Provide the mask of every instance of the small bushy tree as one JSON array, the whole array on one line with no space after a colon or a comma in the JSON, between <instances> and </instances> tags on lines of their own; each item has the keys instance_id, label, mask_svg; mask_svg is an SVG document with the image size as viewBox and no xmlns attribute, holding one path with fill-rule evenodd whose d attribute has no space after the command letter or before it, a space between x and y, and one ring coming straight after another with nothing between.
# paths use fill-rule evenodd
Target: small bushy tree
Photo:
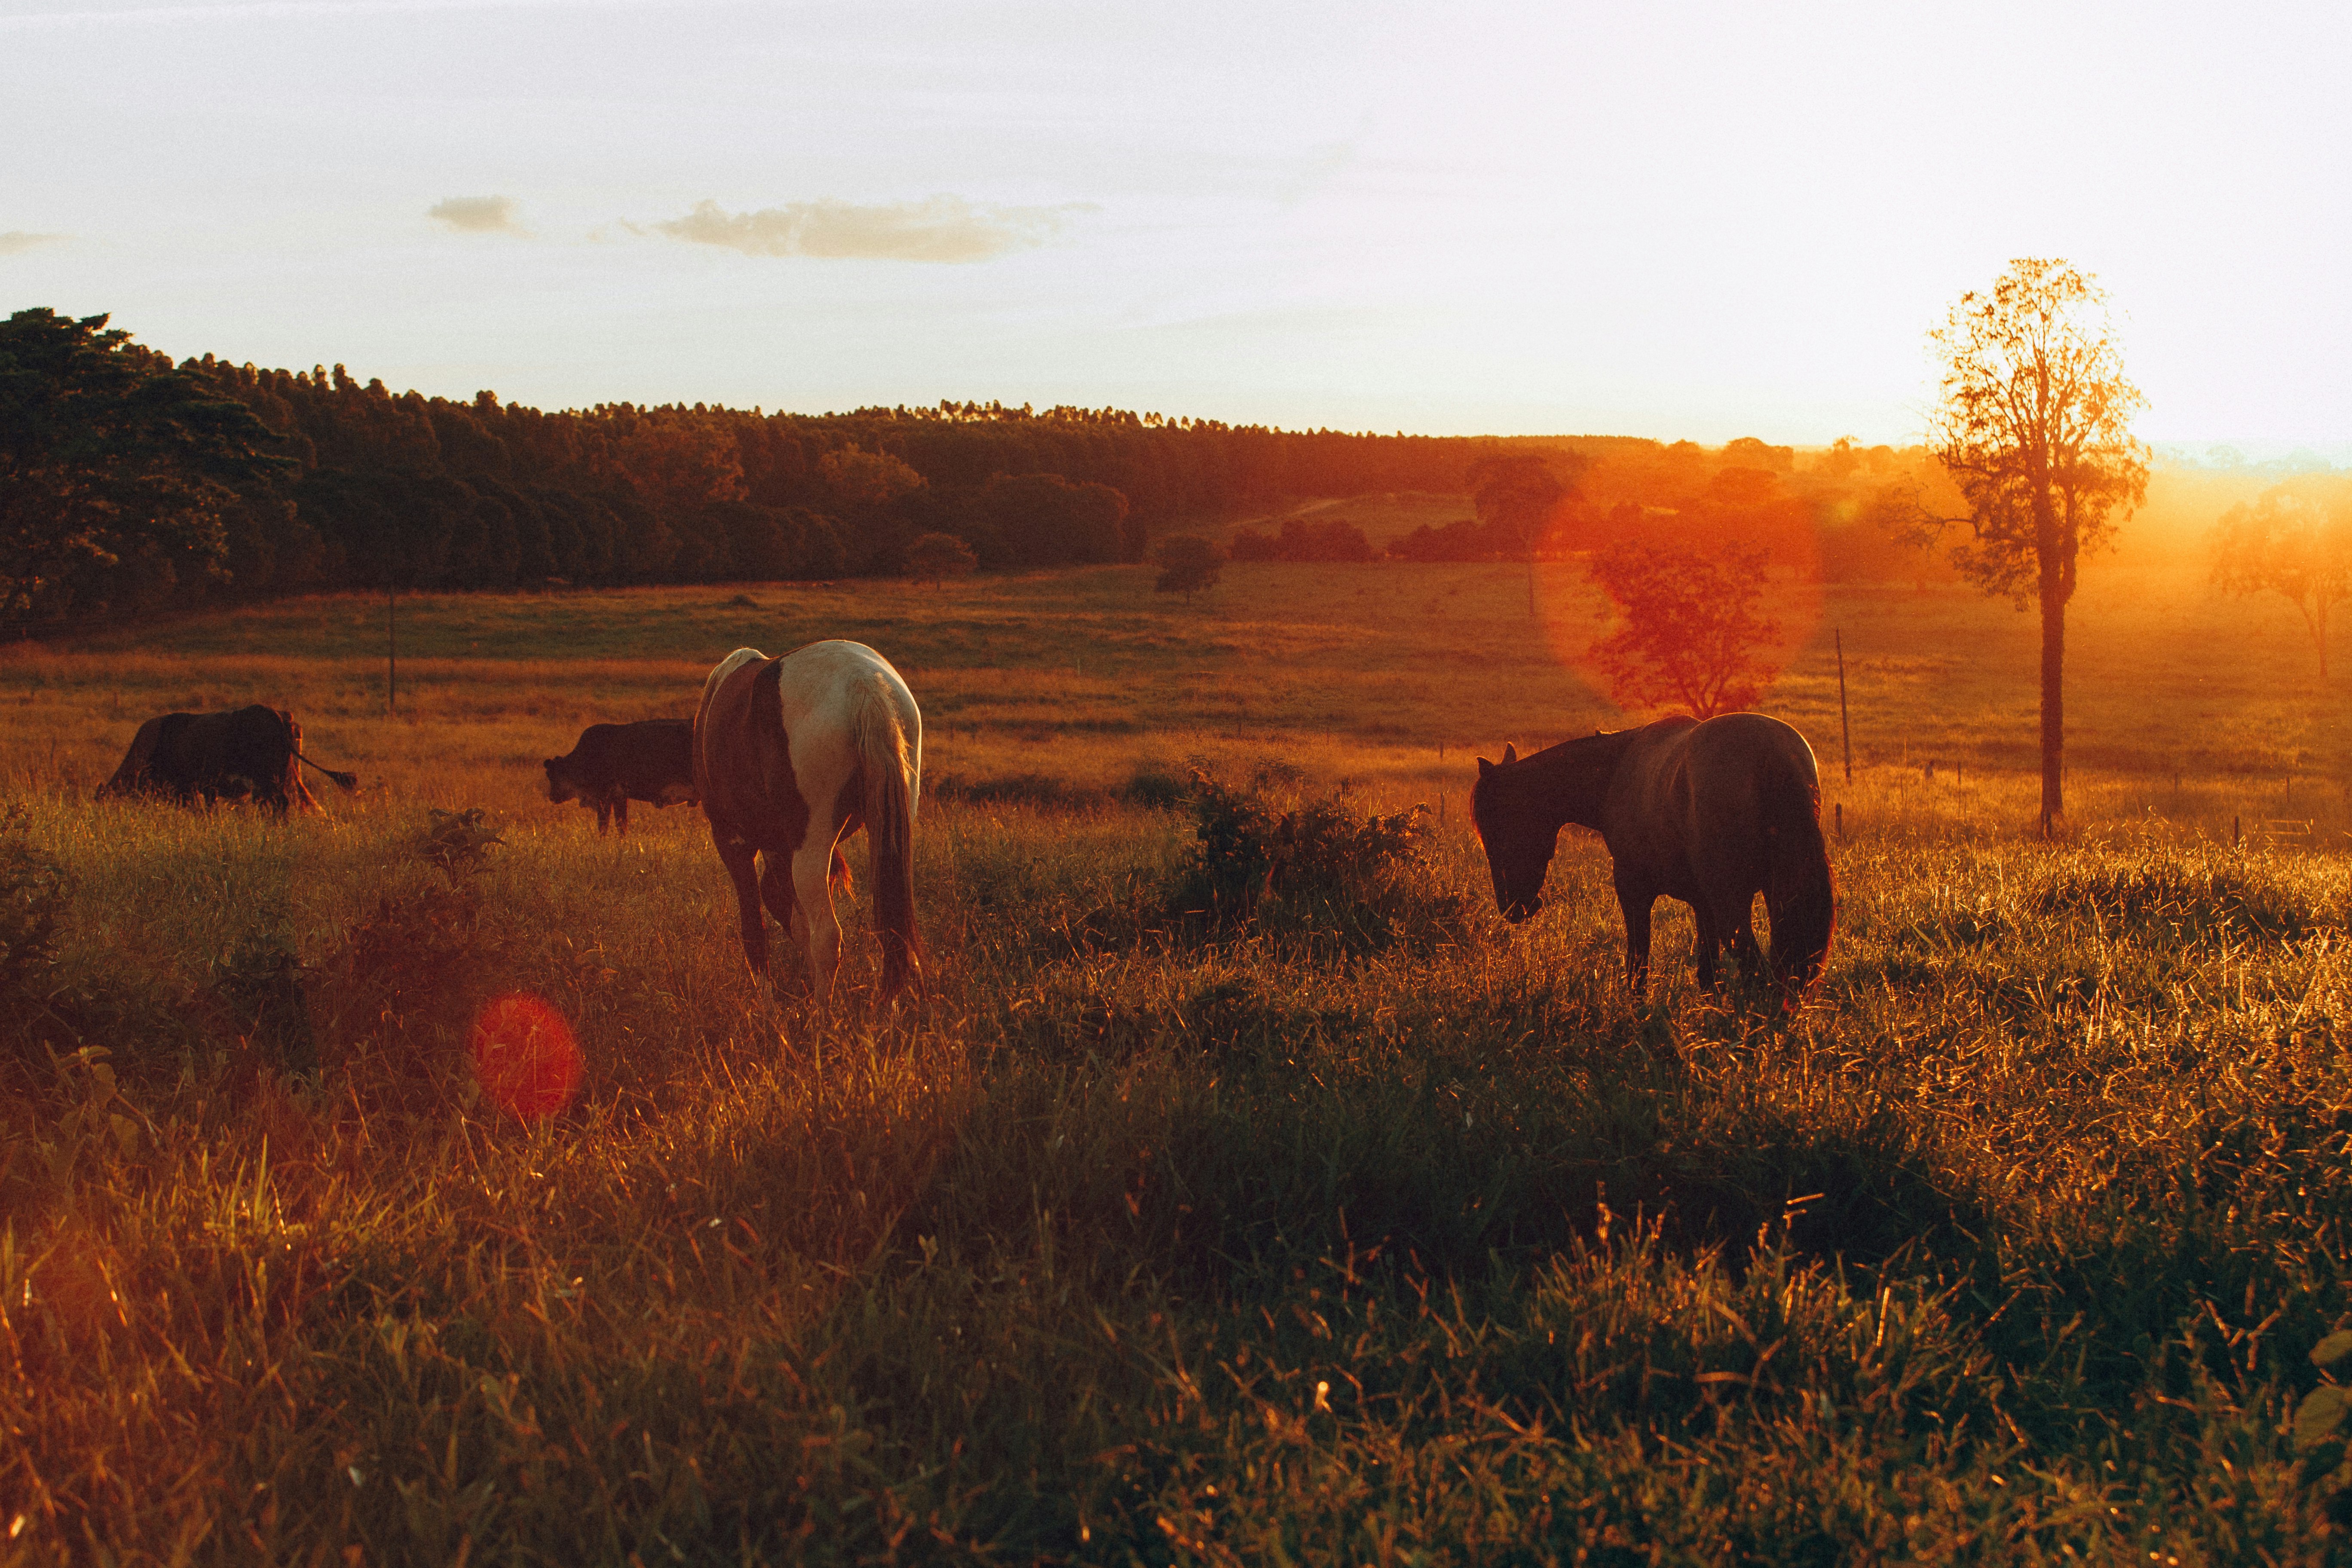
<instances>
[{"instance_id":1,"label":"small bushy tree","mask_svg":"<svg viewBox=\"0 0 2352 1568\"><path fill-rule=\"evenodd\" d=\"M1225 556L1213 542L1195 535L1175 535L1162 541L1154 552L1155 563L1161 568L1154 585L1157 593L1181 593L1188 603L1196 593L1218 584Z\"/></svg>"},{"instance_id":2,"label":"small bushy tree","mask_svg":"<svg viewBox=\"0 0 2352 1568\"><path fill-rule=\"evenodd\" d=\"M1748 708L1780 671L1771 649L1780 628L1759 608L1768 559L1761 549L1731 545L1708 555L1677 545L1627 540L1596 553L1588 566L1591 578L1611 599L1622 623L1592 646L1590 656L1619 704L1629 710L1678 705L1700 720Z\"/></svg>"},{"instance_id":3,"label":"small bushy tree","mask_svg":"<svg viewBox=\"0 0 2352 1568\"><path fill-rule=\"evenodd\" d=\"M906 548L906 573L919 583L938 584L949 578L960 579L970 575L978 566L977 555L964 541L945 532L928 532L916 537Z\"/></svg>"}]
</instances>

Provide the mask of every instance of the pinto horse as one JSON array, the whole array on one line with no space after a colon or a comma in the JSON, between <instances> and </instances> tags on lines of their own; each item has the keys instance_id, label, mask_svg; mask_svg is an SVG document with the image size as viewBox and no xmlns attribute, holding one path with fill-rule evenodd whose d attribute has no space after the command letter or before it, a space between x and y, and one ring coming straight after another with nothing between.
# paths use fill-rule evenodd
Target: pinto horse
<instances>
[{"instance_id":1,"label":"pinto horse","mask_svg":"<svg viewBox=\"0 0 2352 1568\"><path fill-rule=\"evenodd\" d=\"M1712 989L1718 950L1728 942L1746 980L1757 980L1762 960L1752 924L1753 900L1762 893L1770 921L1772 979L1790 999L1818 977L1826 961L1834 924L1835 892L1819 821L1819 776L1812 752L1799 731L1779 720L1744 711L1701 721L1676 716L1636 729L1565 742L1522 759L1508 746L1499 765L1482 757L1471 802L1501 911L1515 925L1541 908L1541 888L1561 827L1570 822L1600 832L1610 853L1626 933L1629 977L1636 996L1645 988L1654 901L1662 895L1687 902L1696 914L1696 978Z\"/></svg>"},{"instance_id":2,"label":"pinto horse","mask_svg":"<svg viewBox=\"0 0 2352 1568\"><path fill-rule=\"evenodd\" d=\"M692 728L692 769L717 850L738 892L744 954L755 974L767 972L768 945L761 904L808 946L812 988L828 996L839 958L840 932L832 895L850 879L838 844L863 826L870 835L885 995L895 995L919 969L912 888L913 837L921 767L920 716L908 687L887 660L860 643L828 639L772 659L748 647L732 652L709 676Z\"/></svg>"}]
</instances>

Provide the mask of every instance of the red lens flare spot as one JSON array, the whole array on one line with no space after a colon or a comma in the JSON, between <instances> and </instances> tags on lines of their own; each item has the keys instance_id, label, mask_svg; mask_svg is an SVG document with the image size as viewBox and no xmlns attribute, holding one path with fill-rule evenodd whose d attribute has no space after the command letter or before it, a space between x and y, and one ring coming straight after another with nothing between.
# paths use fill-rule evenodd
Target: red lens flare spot
<instances>
[{"instance_id":1,"label":"red lens flare spot","mask_svg":"<svg viewBox=\"0 0 2352 1568\"><path fill-rule=\"evenodd\" d=\"M566 1021L557 1010L539 996L520 992L495 998L485 1006L473 1026L470 1047L478 1079L486 1093L507 1112L526 1119L552 1115L564 1110L576 1091L583 1070L583 1057Z\"/></svg>"}]
</instances>

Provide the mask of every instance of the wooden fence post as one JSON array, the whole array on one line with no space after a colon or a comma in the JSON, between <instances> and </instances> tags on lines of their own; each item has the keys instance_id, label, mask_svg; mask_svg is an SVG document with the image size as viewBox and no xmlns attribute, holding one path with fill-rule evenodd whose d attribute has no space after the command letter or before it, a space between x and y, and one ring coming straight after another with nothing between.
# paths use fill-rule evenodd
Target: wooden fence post
<instances>
[{"instance_id":1,"label":"wooden fence post","mask_svg":"<svg viewBox=\"0 0 2352 1568\"><path fill-rule=\"evenodd\" d=\"M1845 668L1843 657L1842 628L1833 630L1837 658L1842 740L1845 782L1850 784L1852 781L1851 742L1848 712Z\"/></svg>"}]
</instances>

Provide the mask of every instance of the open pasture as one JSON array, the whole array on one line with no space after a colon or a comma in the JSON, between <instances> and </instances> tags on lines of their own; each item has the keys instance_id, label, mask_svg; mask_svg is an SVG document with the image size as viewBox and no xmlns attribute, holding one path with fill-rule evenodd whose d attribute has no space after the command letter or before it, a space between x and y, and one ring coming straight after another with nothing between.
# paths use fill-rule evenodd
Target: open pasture
<instances>
[{"instance_id":1,"label":"open pasture","mask_svg":"<svg viewBox=\"0 0 2352 1568\"><path fill-rule=\"evenodd\" d=\"M1115 1562L2339 1561L2340 1445L2299 1460L2288 1423L2319 1374L2307 1352L2347 1318L2352 888L2340 689L2322 690L2294 619L2147 572L2091 578L2074 616L2073 837L2031 840L2032 622L1955 592L1832 591L1772 703L1820 752L1843 911L1828 977L1795 1016L1691 988L1686 914L1662 915L1652 999L1630 1004L1605 861L1571 832L1537 922L1503 928L1462 808L1472 753L1621 722L1559 655L1594 618L1566 567L1537 586L1512 567L1255 567L1187 607L1128 567L919 588L878 584L402 602L401 711L383 715L381 600L307 600L0 658L7 1036L0 1204L0 1562L678 1562L1003 1558ZM741 968L725 881L693 810L641 811L625 843L538 797L538 765L592 720L683 714L719 655L831 634L886 651L925 705L929 779L917 864L930 994L897 1016L859 1008L872 950L853 921L838 1016L759 990ZM1284 800L1339 786L1369 808L1438 807L1387 924L1206 929L1181 917L1192 821L1134 785L1199 758ZM318 820L89 804L140 717L267 697L296 710L315 755L367 781ZM585 1052L580 1099L552 1121L519 1121L478 1091L463 1050L476 1008L512 989L546 997ZM426 808L480 807L504 842L435 865ZM1856 777L1839 768L1832 626L1847 647Z\"/></svg>"}]
</instances>

